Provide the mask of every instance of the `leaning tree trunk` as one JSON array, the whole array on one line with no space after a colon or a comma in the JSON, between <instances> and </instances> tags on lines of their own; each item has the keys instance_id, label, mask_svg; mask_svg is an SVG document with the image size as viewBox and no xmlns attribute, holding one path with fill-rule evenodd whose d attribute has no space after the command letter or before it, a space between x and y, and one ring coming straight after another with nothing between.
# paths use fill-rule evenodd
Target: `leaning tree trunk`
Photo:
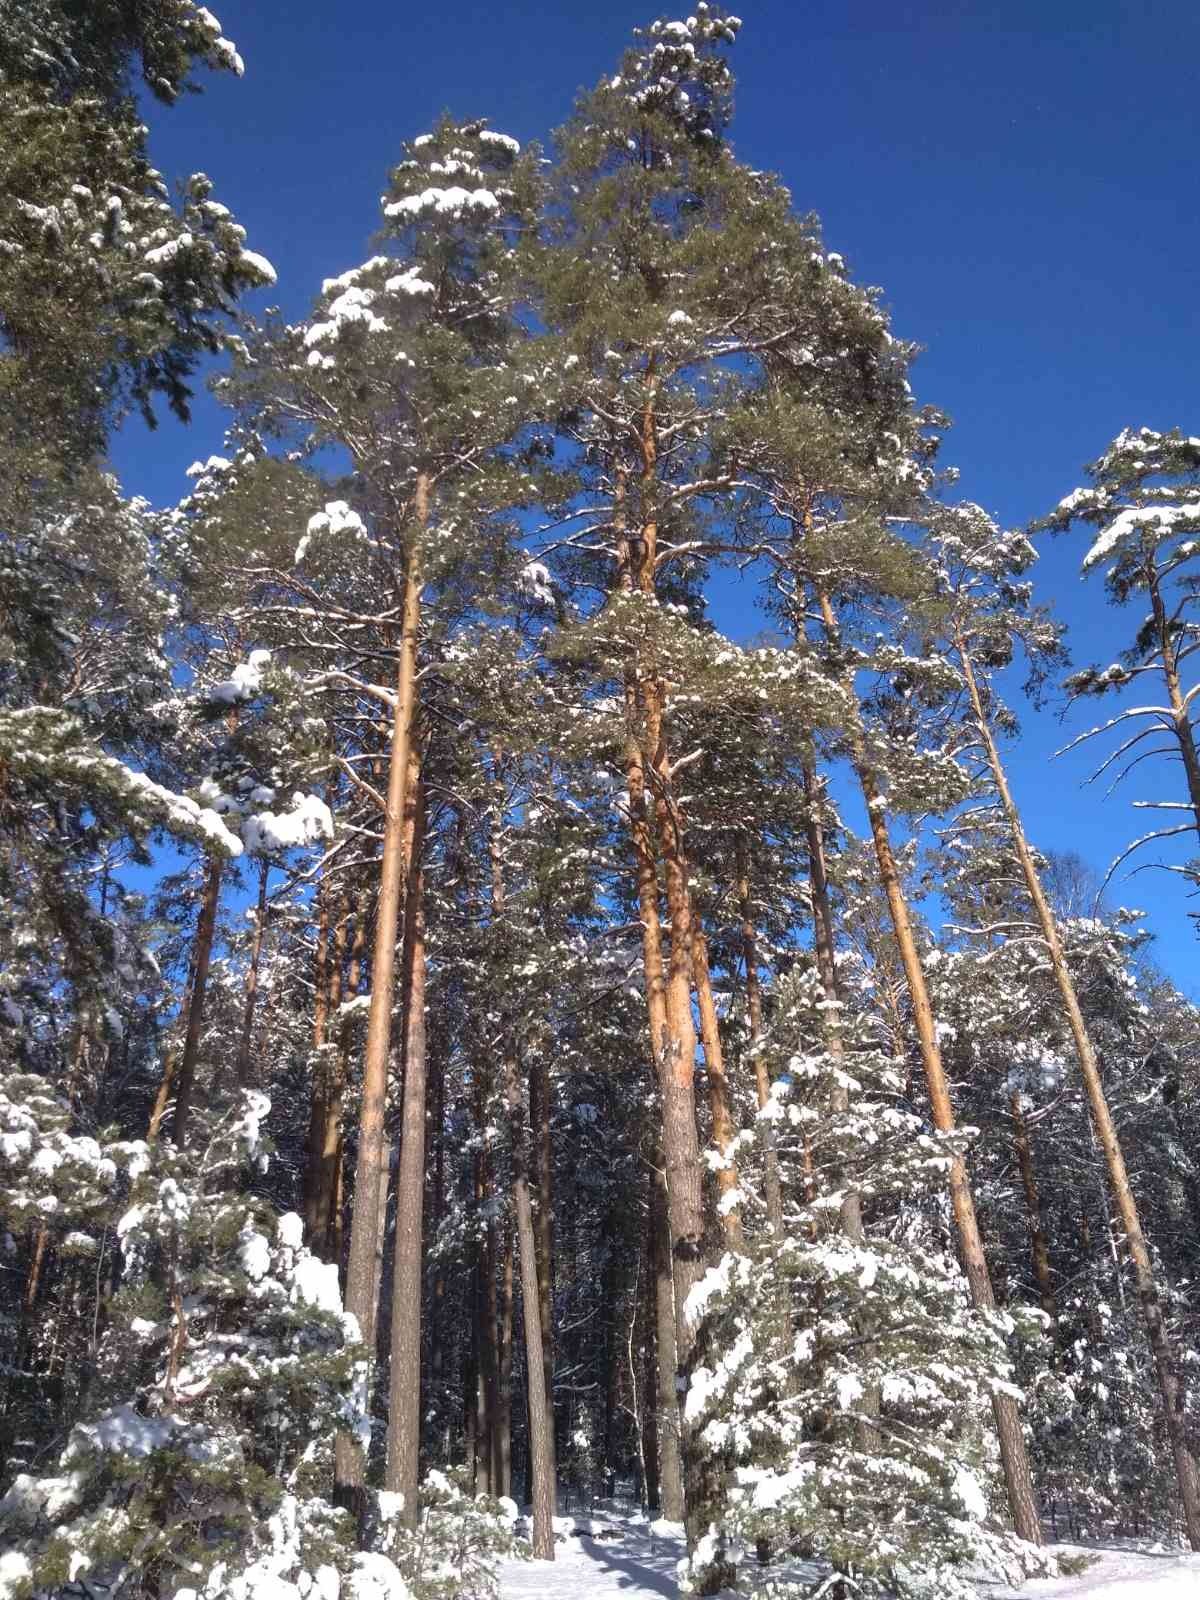
<instances>
[{"instance_id":1,"label":"leaning tree trunk","mask_svg":"<svg viewBox=\"0 0 1200 1600\"><path fill-rule=\"evenodd\" d=\"M1130 1183L1119 1138L1104 1091L1098 1059L1085 1023L1054 917L1043 890L984 706L966 640L960 634L956 641L973 712L1047 950L1073 1040L1095 1130L1102 1148L1110 1185L1133 1265L1142 1315L1157 1374L1167 1432L1171 1444L1187 1534L1193 1549L1200 1549L1200 1475L1188 1445L1183 1414L1183 1391L1176 1354L1171 1348L1152 1262Z\"/></svg>"},{"instance_id":2,"label":"leaning tree trunk","mask_svg":"<svg viewBox=\"0 0 1200 1600\"><path fill-rule=\"evenodd\" d=\"M418 769L414 778L414 812L405 914L405 1039L401 1137L396 1189L390 1347L386 1489L403 1495L401 1518L404 1526L415 1531L418 1522L421 1398L421 1316L423 1281L423 1218L426 1130L426 958L423 874L421 860L424 838L424 797Z\"/></svg>"},{"instance_id":3,"label":"leaning tree trunk","mask_svg":"<svg viewBox=\"0 0 1200 1600\"><path fill-rule=\"evenodd\" d=\"M364 1406L370 1393L369 1373L375 1347L376 1291L376 1253L380 1224L378 1175L384 1152L386 1104L399 912L406 867L404 845L406 801L416 698L416 662L421 599L420 546L428 516L428 478L423 472L417 476L414 528L405 549L403 610L391 744L364 1065L353 1212L345 1294L346 1311L358 1320L368 1378L361 1392ZM362 1513L366 1458L352 1434L338 1434L335 1475L338 1498Z\"/></svg>"},{"instance_id":4,"label":"leaning tree trunk","mask_svg":"<svg viewBox=\"0 0 1200 1600\"><path fill-rule=\"evenodd\" d=\"M904 890L891 846L886 817L886 804L869 759L853 681L846 673L847 700L852 709L850 730L852 761L866 807L878 869L906 981L934 1124L943 1134L955 1132L957 1125L940 1050L932 1007ZM1013 1524L1020 1538L1041 1545L1043 1537L1020 1417L1015 1400L1008 1394L993 1395L993 1412ZM990 1312L996 1304L964 1157L954 1155L949 1169L949 1190L962 1261L974 1306ZM838 649L839 628L830 597L820 585L813 585L830 647Z\"/></svg>"}]
</instances>

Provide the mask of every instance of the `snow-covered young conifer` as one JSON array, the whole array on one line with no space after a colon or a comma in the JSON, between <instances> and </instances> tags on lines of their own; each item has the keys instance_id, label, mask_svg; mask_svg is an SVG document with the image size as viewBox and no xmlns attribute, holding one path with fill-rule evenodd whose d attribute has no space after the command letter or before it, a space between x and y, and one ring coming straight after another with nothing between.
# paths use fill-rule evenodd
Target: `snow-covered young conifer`
<instances>
[{"instance_id":1,"label":"snow-covered young conifer","mask_svg":"<svg viewBox=\"0 0 1200 1600\"><path fill-rule=\"evenodd\" d=\"M746 1550L740 1581L773 1596L829 1593L836 1577L851 1594L969 1600L973 1573L1019 1572L1027 1552L994 1519L997 1479L988 1426L989 1397L1011 1386L1004 1315L972 1306L962 1271L930 1230L930 1209L963 1136L932 1133L903 1105L899 1065L878 1049L876 1025L852 989L835 1056L828 1050L822 987L814 968L801 966L777 985L776 1008L761 1046L773 1059L776 1146L787 1190L784 1236L765 1235L745 1254L727 1254L694 1291L695 1310L703 1314L700 1363L691 1376L686 1406L710 1448L728 1456L732 1478L727 1531L736 1542L758 1548L757 1565ZM850 1191L866 1213L866 1230L848 1236L841 1216Z\"/></svg>"}]
</instances>

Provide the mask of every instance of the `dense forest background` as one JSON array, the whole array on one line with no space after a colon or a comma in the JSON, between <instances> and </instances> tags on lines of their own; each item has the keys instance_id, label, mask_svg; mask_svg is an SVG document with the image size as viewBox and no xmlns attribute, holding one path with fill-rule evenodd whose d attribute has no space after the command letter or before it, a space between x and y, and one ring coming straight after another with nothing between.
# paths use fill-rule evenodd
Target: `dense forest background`
<instances>
[{"instance_id":1,"label":"dense forest background","mask_svg":"<svg viewBox=\"0 0 1200 1600\"><path fill-rule=\"evenodd\" d=\"M946 417L913 395L915 351L773 173L746 165L728 139L739 20L715 7L647 26L543 146L522 144L483 118L440 117L383 173L378 235L360 264L314 284L306 314L255 316L241 302L276 272L206 177L161 178L142 116L243 61L218 22L190 0L0 6L0 1593L15 1597L83 1579L140 1594L485 1594L516 1530L552 1560L555 1506L622 1492L686 1530L685 1591L711 1593L816 1566L795 1591L955 1596L973 1593L971 1573L1043 1571L1046 1539L1118 1534L1199 1542L1200 1015L1151 940L1154 920L1120 906L1121 873L1142 864L1196 889L1200 760L1194 734L1200 438L1127 427L1030 529L1006 529L961 493ZM1022 723L1064 703L1105 786L1152 775L1154 799L1109 864L1050 849L1026 828ZM153 505L112 470L123 437L169 414L183 425L212 370L224 435L177 500ZM1111 608L1103 660L1070 661L1037 550L1054 534L1072 535L1083 579Z\"/></svg>"}]
</instances>

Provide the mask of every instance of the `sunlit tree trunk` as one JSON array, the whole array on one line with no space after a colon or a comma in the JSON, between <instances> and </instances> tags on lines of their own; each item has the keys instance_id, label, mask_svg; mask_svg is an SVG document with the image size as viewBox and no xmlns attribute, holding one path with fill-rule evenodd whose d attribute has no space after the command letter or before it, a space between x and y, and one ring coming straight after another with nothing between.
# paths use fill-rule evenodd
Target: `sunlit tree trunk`
<instances>
[{"instance_id":1,"label":"sunlit tree trunk","mask_svg":"<svg viewBox=\"0 0 1200 1600\"><path fill-rule=\"evenodd\" d=\"M1142 1316L1155 1365L1163 1406L1163 1416L1172 1450L1187 1533L1192 1549L1200 1549L1200 1474L1187 1442L1183 1412L1183 1390L1177 1357L1170 1344L1151 1258L1130 1184L1119 1136L1104 1091L1099 1064L1081 1009L1053 915L1045 895L1006 776L983 702L967 642L960 634L957 643L971 705L1045 945L1070 1028L1095 1131L1104 1155L1109 1182L1134 1270Z\"/></svg>"},{"instance_id":2,"label":"sunlit tree trunk","mask_svg":"<svg viewBox=\"0 0 1200 1600\"><path fill-rule=\"evenodd\" d=\"M424 839L424 799L418 765L411 781L413 812L405 918L404 1013L405 1017L404 1068L400 1147L396 1186L390 1346L386 1488L403 1496L401 1515L404 1526L415 1530L417 1525L421 1427L421 1313L423 1293L423 1216L426 1136L426 962L424 878L421 862Z\"/></svg>"},{"instance_id":3,"label":"sunlit tree trunk","mask_svg":"<svg viewBox=\"0 0 1200 1600\"><path fill-rule=\"evenodd\" d=\"M346 1276L345 1309L357 1318L369 1364L375 1351L376 1259L380 1229L379 1172L384 1158L386 1106L399 912L406 867L404 845L406 801L416 699L416 665L421 599L420 545L428 515L429 481L424 473L417 475L414 527L405 549L403 607L375 931L350 1245ZM338 1435L336 1474L338 1497L362 1512L361 1490L365 1480L365 1460L356 1439L345 1433Z\"/></svg>"},{"instance_id":4,"label":"sunlit tree trunk","mask_svg":"<svg viewBox=\"0 0 1200 1600\"><path fill-rule=\"evenodd\" d=\"M851 709L850 737L853 766L863 795L880 878L908 990L934 1125L940 1132L955 1132L957 1125L937 1037L936 1024L902 881L893 855L886 817L886 804L868 757L853 681L846 674L847 701ZM1017 1403L1008 1394L993 1395L993 1411L1010 1508L1017 1534L1031 1543L1042 1544L1042 1531ZM957 1154L950 1163L949 1188L962 1262L974 1306L991 1311L996 1305L965 1161ZM818 583L813 586L829 645L836 650L840 643L840 631L830 596Z\"/></svg>"}]
</instances>

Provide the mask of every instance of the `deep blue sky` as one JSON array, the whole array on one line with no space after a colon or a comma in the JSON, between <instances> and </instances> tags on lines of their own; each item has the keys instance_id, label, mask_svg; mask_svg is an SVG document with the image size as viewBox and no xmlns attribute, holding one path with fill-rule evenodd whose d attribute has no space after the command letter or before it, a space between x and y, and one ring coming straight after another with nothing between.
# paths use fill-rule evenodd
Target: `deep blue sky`
<instances>
[{"instance_id":1,"label":"deep blue sky","mask_svg":"<svg viewBox=\"0 0 1200 1600\"><path fill-rule=\"evenodd\" d=\"M1196 180L1200 14L1193 0L931 0L747 1L733 60L739 83L734 142L742 158L783 175L800 210L813 210L859 280L884 286L896 333L926 347L915 374L918 394L956 419L944 456L962 469L961 492L1012 524L1049 510L1124 425L1200 430L1195 377L1200 336L1200 187ZM272 300L299 317L324 277L364 259L383 180L404 138L423 130L442 110L482 116L524 141L542 138L567 114L575 90L613 68L631 29L656 11L624 0L562 0L557 6L512 0L413 7L394 0L221 0L213 6L246 60L246 78L207 77L204 92L168 112L150 111L155 161L172 178L202 167L280 274ZM1108 801L1081 787L1087 756L1048 762L1051 751L1086 724L1076 712L1061 726L1054 711L1023 713L1027 737L1012 757L1012 775L1035 839L1104 865L1147 824L1130 798L1179 798L1176 770L1153 774ZM1111 659L1131 621L1107 607L1098 582L1079 579L1083 534L1047 544L1036 575L1040 592L1068 623L1076 660ZM165 503L178 498L188 462L220 447L221 415L206 401L191 428L127 429L116 454L127 487ZM1197 946L1177 878L1147 871L1116 893L1150 911L1161 963L1191 993ZM753 633L760 625L751 601L722 592L719 619L730 632Z\"/></svg>"}]
</instances>

